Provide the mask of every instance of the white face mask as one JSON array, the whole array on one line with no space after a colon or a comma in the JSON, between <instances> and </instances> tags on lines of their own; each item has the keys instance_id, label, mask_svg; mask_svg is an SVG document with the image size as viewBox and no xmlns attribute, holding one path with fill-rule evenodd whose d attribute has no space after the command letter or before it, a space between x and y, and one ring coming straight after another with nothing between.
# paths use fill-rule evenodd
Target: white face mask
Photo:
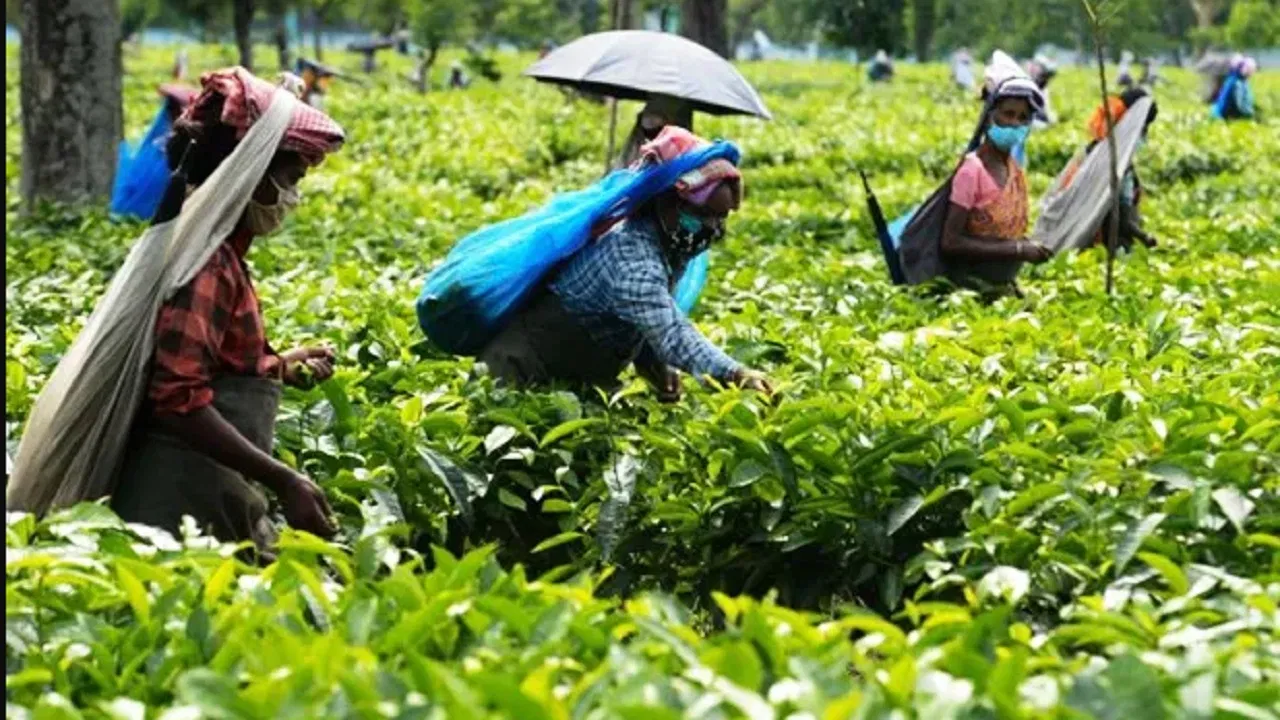
<instances>
[{"instance_id":1,"label":"white face mask","mask_svg":"<svg viewBox=\"0 0 1280 720\"><path fill-rule=\"evenodd\" d=\"M272 175L266 176L277 191L277 200L275 204L269 205L262 204L251 198L247 208L247 218L250 231L256 236L263 236L270 235L278 231L282 225L284 217L296 207L300 200L300 193L295 186L282 187Z\"/></svg>"}]
</instances>

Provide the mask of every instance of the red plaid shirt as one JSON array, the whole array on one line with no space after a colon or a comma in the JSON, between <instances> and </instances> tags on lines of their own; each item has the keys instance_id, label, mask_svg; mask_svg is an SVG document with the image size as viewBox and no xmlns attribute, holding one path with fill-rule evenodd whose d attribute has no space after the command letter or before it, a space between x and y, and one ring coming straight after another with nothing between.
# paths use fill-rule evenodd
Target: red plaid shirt
<instances>
[{"instance_id":1,"label":"red plaid shirt","mask_svg":"<svg viewBox=\"0 0 1280 720\"><path fill-rule=\"evenodd\" d=\"M243 258L252 240L250 233L237 230L219 248L194 278L161 307L155 331L156 345L148 396L157 414L186 414L212 404L213 392L210 383L216 374L233 374L280 378L283 363L266 341L262 316L256 293Z\"/></svg>"}]
</instances>

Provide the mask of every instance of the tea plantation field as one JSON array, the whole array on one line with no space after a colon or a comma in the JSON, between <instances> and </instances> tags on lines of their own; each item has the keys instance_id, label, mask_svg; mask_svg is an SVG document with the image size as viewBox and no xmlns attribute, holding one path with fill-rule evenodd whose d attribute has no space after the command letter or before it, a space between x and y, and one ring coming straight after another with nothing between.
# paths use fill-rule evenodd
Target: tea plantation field
<instances>
[{"instance_id":1,"label":"tea plantation field","mask_svg":"<svg viewBox=\"0 0 1280 720\"><path fill-rule=\"evenodd\" d=\"M608 111L517 76L529 57L505 58L502 82L419 96L401 78L409 63L395 57L363 88L336 82L326 108L348 129L349 143L302 183L303 203L281 234L259 241L249 255L274 346L332 341L343 361L335 379L310 392L288 391L276 452L323 484L344 525L335 543L287 533L275 564L252 568L197 533L177 538L121 522L100 505L82 506L41 519L10 513L6 521L6 716L12 718L209 718L834 719L853 718L1276 718L1280 700L1280 148L1280 74L1264 71L1254 79L1264 124L1210 123L1191 74L1168 70L1149 144L1139 158L1148 227L1161 246L1117 260L1117 295L1105 297L1103 253L1070 254L1023 272L1024 297L985 305L967 293L932 299L889 285L855 169L867 171L890 217L923 200L951 169L977 118L977 101L951 88L944 65L905 67L894 86L872 87L849 65L746 64L776 121L698 117L697 131L740 143L748 197L712 258L711 278L693 319L713 339L780 382L780 400L688 383L681 404L660 405L639 379L611 397L498 388L471 360L443 356L424 342L412 306L424 276L459 236L599 177ZM110 223L103 210L16 214L21 151L16 48L9 47L6 81L6 440L12 452L39 387L77 331L142 226ZM1029 179L1034 202L1081 143L1098 94L1090 71L1067 69L1051 89L1060 124L1031 136ZM126 125L134 138L151 120L172 54L151 49L126 57ZM227 49L193 50L192 68L230 64Z\"/></svg>"}]
</instances>

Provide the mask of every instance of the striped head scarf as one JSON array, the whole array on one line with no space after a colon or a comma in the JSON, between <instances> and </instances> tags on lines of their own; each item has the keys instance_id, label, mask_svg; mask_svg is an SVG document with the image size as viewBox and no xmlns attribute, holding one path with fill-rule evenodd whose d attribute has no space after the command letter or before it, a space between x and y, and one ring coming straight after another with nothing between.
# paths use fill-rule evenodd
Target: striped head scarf
<instances>
[{"instance_id":1,"label":"striped head scarf","mask_svg":"<svg viewBox=\"0 0 1280 720\"><path fill-rule=\"evenodd\" d=\"M735 195L735 205L740 204L743 194L741 173L733 163L726 159L718 158L684 174L676 182L675 189L681 198L696 205L703 205L720 184L729 183ZM681 127L668 125L652 140L641 146L639 159L631 167L639 168L649 164L666 162L686 153L710 144L708 141Z\"/></svg>"},{"instance_id":2,"label":"striped head scarf","mask_svg":"<svg viewBox=\"0 0 1280 720\"><path fill-rule=\"evenodd\" d=\"M187 107L178 122L199 127L200 110L217 96L222 98L221 122L236 129L237 138L242 138L251 126L264 112L271 102L276 86L254 75L242 67L237 66L206 73L201 77L202 91ZM294 110L290 123L278 149L297 153L310 165L318 164L325 155L340 148L345 139L344 130L326 114L300 102ZM282 84L295 92L298 85L295 78L286 77Z\"/></svg>"}]
</instances>

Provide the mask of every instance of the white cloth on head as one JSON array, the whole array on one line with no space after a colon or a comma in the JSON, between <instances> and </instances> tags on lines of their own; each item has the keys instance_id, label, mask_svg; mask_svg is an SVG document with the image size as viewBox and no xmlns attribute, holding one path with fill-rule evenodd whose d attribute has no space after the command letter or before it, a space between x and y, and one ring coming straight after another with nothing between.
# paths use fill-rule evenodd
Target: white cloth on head
<instances>
[{"instance_id":1,"label":"white cloth on head","mask_svg":"<svg viewBox=\"0 0 1280 720\"><path fill-rule=\"evenodd\" d=\"M48 510L110 495L146 388L148 367L154 350L154 327L162 304L194 277L234 229L289 127L297 100L288 91L278 90L266 110L207 180L190 194L177 218L151 226L137 240L79 335L55 368L29 413L6 492L6 509L44 514Z\"/></svg>"},{"instance_id":2,"label":"white cloth on head","mask_svg":"<svg viewBox=\"0 0 1280 720\"><path fill-rule=\"evenodd\" d=\"M984 86L989 92L994 90L1005 81L1016 78L1029 78L1028 74L1011 56L1000 50L994 50L991 59L984 70Z\"/></svg>"}]
</instances>

